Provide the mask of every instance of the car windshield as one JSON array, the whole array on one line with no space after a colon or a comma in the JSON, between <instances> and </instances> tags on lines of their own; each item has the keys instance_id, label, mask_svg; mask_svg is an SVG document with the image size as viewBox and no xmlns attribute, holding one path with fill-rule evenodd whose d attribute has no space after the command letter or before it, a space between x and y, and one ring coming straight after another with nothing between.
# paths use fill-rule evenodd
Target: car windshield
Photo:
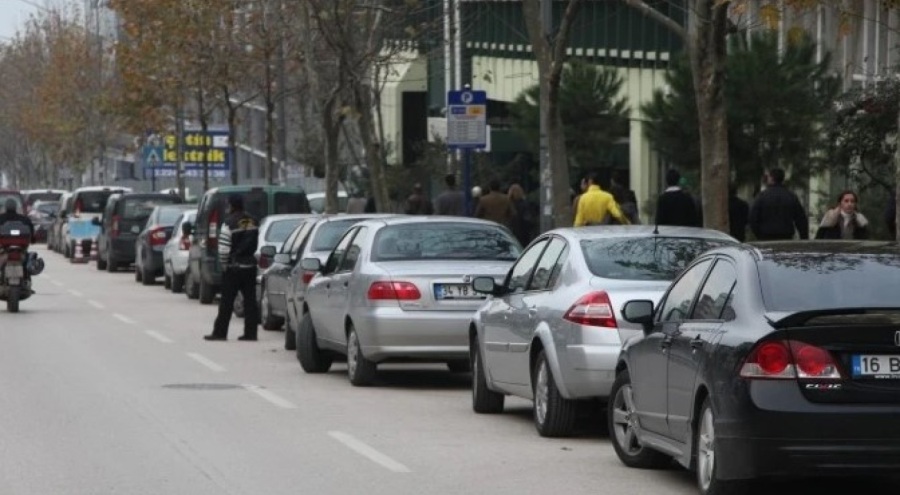
<instances>
[{"instance_id":1,"label":"car windshield","mask_svg":"<svg viewBox=\"0 0 900 495\"><path fill-rule=\"evenodd\" d=\"M362 221L362 219L350 219L346 220L340 220L323 222L316 231L310 250L313 251L331 251L337 244L343 234L352 226Z\"/></svg>"},{"instance_id":2,"label":"car windshield","mask_svg":"<svg viewBox=\"0 0 900 495\"><path fill-rule=\"evenodd\" d=\"M781 253L758 263L763 298L766 309L770 311L801 311L834 308L864 307L877 308L899 308L900 304L896 294L897 282L900 278L900 254L851 255L831 253Z\"/></svg>"},{"instance_id":3,"label":"car windshield","mask_svg":"<svg viewBox=\"0 0 900 495\"><path fill-rule=\"evenodd\" d=\"M503 229L497 226L471 223L429 222L394 225L381 229L376 237L373 257L374 261L449 259L474 260L515 260L521 252L521 245Z\"/></svg>"},{"instance_id":4,"label":"car windshield","mask_svg":"<svg viewBox=\"0 0 900 495\"><path fill-rule=\"evenodd\" d=\"M133 220L146 219L152 212L156 206L172 204L180 201L176 196L171 197L159 196L161 197L141 198L125 198L123 217L128 220Z\"/></svg>"},{"instance_id":5,"label":"car windshield","mask_svg":"<svg viewBox=\"0 0 900 495\"><path fill-rule=\"evenodd\" d=\"M654 236L641 237L613 237L582 240L581 246L588 267L593 275L604 278L643 281L665 281L675 279L679 273L700 254L707 250L724 245L726 241L698 238Z\"/></svg>"},{"instance_id":6,"label":"car windshield","mask_svg":"<svg viewBox=\"0 0 900 495\"><path fill-rule=\"evenodd\" d=\"M105 207L108 199L115 191L91 191L81 192L77 194L77 198L74 207L76 211L83 213L101 213Z\"/></svg>"},{"instance_id":7,"label":"car windshield","mask_svg":"<svg viewBox=\"0 0 900 495\"><path fill-rule=\"evenodd\" d=\"M265 241L270 242L284 242L293 231L303 220L303 219L298 218L273 221L269 227L265 236Z\"/></svg>"},{"instance_id":8,"label":"car windshield","mask_svg":"<svg viewBox=\"0 0 900 495\"><path fill-rule=\"evenodd\" d=\"M171 226L175 225L176 220L184 213L185 209L178 208L172 207L174 208L160 208L158 219L158 224L166 226Z\"/></svg>"}]
</instances>

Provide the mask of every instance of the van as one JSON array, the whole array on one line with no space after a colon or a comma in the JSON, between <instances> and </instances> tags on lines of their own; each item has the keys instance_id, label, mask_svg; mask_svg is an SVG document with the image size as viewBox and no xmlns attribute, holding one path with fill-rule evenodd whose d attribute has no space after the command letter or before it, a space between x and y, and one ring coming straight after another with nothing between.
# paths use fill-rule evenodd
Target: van
<instances>
[{"instance_id":1,"label":"van","mask_svg":"<svg viewBox=\"0 0 900 495\"><path fill-rule=\"evenodd\" d=\"M135 242L155 207L161 205L179 204L183 203L181 197L173 194L153 193L124 193L110 196L108 200L102 216L94 219L94 224L100 227L100 232L97 239L97 270L117 271L120 266L127 266L135 262Z\"/></svg>"},{"instance_id":2,"label":"van","mask_svg":"<svg viewBox=\"0 0 900 495\"><path fill-rule=\"evenodd\" d=\"M218 245L217 241L221 226L227 215L228 197L234 194L240 195L243 199L245 210L260 221L270 214L297 213L310 213L309 201L304 191L298 187L276 186L224 186L208 190L202 197L198 206L196 223L193 227L187 277L187 294L197 294L202 304L211 304L221 284L221 269L218 259Z\"/></svg>"},{"instance_id":3,"label":"van","mask_svg":"<svg viewBox=\"0 0 900 495\"><path fill-rule=\"evenodd\" d=\"M59 213L65 216L62 237L63 252L69 257L73 256L76 251L76 243L80 243L85 253L90 253L99 231L98 227L94 225L93 219L102 215L108 199L114 194L133 192L129 187L104 186L86 186L74 190L68 201L71 201L71 209L67 208Z\"/></svg>"}]
</instances>

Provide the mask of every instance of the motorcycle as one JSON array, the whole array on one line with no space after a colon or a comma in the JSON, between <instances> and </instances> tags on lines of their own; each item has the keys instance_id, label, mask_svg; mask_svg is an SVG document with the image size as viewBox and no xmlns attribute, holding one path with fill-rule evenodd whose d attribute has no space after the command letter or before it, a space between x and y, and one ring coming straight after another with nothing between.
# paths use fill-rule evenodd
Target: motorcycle
<instances>
[{"instance_id":1,"label":"motorcycle","mask_svg":"<svg viewBox=\"0 0 900 495\"><path fill-rule=\"evenodd\" d=\"M19 312L19 302L29 298L32 294L30 277L26 276L27 265L29 261L27 250L31 242L31 232L25 224L18 222L8 222L0 227L0 300L5 300L7 304L7 310L12 313Z\"/></svg>"}]
</instances>

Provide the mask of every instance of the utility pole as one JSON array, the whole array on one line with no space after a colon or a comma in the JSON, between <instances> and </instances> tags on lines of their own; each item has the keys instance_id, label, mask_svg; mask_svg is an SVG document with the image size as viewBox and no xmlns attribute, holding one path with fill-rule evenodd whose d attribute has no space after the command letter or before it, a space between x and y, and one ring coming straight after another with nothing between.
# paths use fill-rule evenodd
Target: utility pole
<instances>
[{"instance_id":1,"label":"utility pole","mask_svg":"<svg viewBox=\"0 0 900 495\"><path fill-rule=\"evenodd\" d=\"M551 167L549 147L548 122L550 117L546 103L549 99L549 85L540 80L539 128L540 192L540 229L542 233L554 228L553 203L553 175ZM545 39L551 39L553 28L552 0L541 0L541 23Z\"/></svg>"},{"instance_id":2,"label":"utility pole","mask_svg":"<svg viewBox=\"0 0 900 495\"><path fill-rule=\"evenodd\" d=\"M285 185L287 176L287 144L286 113L287 83L285 63L285 28L283 24L279 26L278 35L278 44L276 54L276 75L279 92L277 106L277 128L279 172L279 181L280 185ZM283 2L279 2L279 7L283 14L279 18L284 19L284 9Z\"/></svg>"},{"instance_id":3,"label":"utility pole","mask_svg":"<svg viewBox=\"0 0 900 495\"><path fill-rule=\"evenodd\" d=\"M185 185L183 156L184 158L184 142L183 138L184 130L183 102L179 99L176 104L176 131L177 155L176 184L181 198L187 199Z\"/></svg>"}]
</instances>

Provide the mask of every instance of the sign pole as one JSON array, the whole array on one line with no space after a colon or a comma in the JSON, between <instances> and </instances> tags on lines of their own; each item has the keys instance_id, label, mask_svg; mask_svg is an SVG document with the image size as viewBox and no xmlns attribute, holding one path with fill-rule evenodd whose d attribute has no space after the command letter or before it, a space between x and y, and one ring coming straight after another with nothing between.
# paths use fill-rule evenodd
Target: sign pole
<instances>
[{"instance_id":1,"label":"sign pole","mask_svg":"<svg viewBox=\"0 0 900 495\"><path fill-rule=\"evenodd\" d=\"M447 140L448 148L452 150L461 150L463 159L463 187L465 205L464 210L467 216L474 214L472 202L472 153L474 149L485 149L487 145L487 106L488 102L486 92L471 89L470 85L465 85L462 90L447 92Z\"/></svg>"},{"instance_id":2,"label":"sign pole","mask_svg":"<svg viewBox=\"0 0 900 495\"><path fill-rule=\"evenodd\" d=\"M466 216L473 216L474 214L472 196L472 150L467 148L463 152L464 163L463 180L465 207Z\"/></svg>"}]
</instances>

